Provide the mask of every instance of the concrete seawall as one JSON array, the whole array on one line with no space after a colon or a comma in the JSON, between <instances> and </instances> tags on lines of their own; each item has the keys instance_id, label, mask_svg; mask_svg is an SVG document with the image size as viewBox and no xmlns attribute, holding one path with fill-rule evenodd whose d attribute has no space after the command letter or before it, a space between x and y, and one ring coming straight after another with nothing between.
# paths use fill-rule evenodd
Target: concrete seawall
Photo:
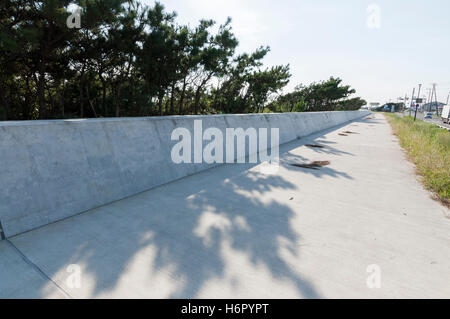
<instances>
[{"instance_id":1,"label":"concrete seawall","mask_svg":"<svg viewBox=\"0 0 450 319\"><path fill-rule=\"evenodd\" d=\"M220 129L225 137L225 128L280 128L280 145L319 131L365 116L368 112L355 111L339 112L265 114L198 116L182 116L138 118L4 122L0 122L0 220L4 234L9 237L69 217L85 211L141 192L212 167L219 164L174 164L171 159L171 149L177 142L171 140L172 131L181 126L193 131L194 120L202 119L203 129L215 127Z\"/></svg>"}]
</instances>

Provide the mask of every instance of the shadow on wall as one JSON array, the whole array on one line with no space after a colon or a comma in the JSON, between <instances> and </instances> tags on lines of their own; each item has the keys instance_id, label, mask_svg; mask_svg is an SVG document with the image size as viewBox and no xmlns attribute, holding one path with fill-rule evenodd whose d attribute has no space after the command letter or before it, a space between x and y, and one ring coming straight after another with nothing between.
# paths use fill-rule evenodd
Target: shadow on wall
<instances>
[{"instance_id":1,"label":"shadow on wall","mask_svg":"<svg viewBox=\"0 0 450 319\"><path fill-rule=\"evenodd\" d=\"M51 278L64 278L68 276L64 267L70 264L78 264L83 268L82 290L70 289L59 283L71 296L87 298L102 297L190 298L201 297L214 297L212 288L217 290L219 296L224 290L227 296L233 295L233 291L256 296L273 296L274 291L262 291L258 280L280 282L280 291L287 289L295 290L299 297L316 298L321 297L312 284L299 273L297 263L301 258L301 235L294 230L291 224L295 214L288 204L289 198L273 198L273 191L288 193L302 191L279 175L262 175L254 164L226 165L197 174L54 224L16 237L11 240L33 261L33 254L38 246L40 256L38 264ZM307 142L322 141L323 135L336 129L331 129L281 147L283 160L281 166L296 171L284 162L292 155L288 152ZM327 167L317 171L302 170L303 173L312 174L320 178L326 175L334 177L352 179L348 174ZM320 151L342 156L352 156L329 144L326 149ZM41 292L45 297L46 287L42 287ZM208 288L208 296L203 295Z\"/></svg>"}]
</instances>

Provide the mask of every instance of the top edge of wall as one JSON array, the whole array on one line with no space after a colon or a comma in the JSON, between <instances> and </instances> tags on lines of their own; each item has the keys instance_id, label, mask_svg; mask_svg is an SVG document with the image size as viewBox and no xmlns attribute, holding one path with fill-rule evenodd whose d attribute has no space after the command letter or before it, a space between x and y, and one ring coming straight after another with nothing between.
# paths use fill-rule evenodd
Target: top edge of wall
<instances>
[{"instance_id":1,"label":"top edge of wall","mask_svg":"<svg viewBox=\"0 0 450 319\"><path fill-rule=\"evenodd\" d=\"M184 115L162 116L138 117L120 117L100 118L70 119L41 120L32 120L10 121L0 121L0 127L15 126L45 125L52 124L66 124L89 123L109 122L130 121L156 121L170 119L194 119L211 118L228 117L251 116L268 116L284 114L309 114L332 113L357 112L363 113L365 110L358 110L354 111L335 111L313 112L296 112L274 113L259 113L237 114L226 114L204 115Z\"/></svg>"}]
</instances>

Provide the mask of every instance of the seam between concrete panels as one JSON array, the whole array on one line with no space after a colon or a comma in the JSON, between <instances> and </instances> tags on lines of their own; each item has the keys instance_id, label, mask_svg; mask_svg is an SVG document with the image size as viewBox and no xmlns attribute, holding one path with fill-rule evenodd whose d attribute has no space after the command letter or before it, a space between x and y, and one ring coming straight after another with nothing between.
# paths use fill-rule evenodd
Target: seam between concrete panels
<instances>
[{"instance_id":1,"label":"seam between concrete panels","mask_svg":"<svg viewBox=\"0 0 450 319\"><path fill-rule=\"evenodd\" d=\"M21 258L30 266L45 280L50 282L55 286L57 290L63 294L67 299L73 299L63 288L54 281L46 274L35 264L29 259L26 256L23 252L13 244L10 240L6 239L6 241Z\"/></svg>"},{"instance_id":2,"label":"seam between concrete panels","mask_svg":"<svg viewBox=\"0 0 450 319\"><path fill-rule=\"evenodd\" d=\"M6 235L5 235L1 221L0 219L0 240L4 240L6 239Z\"/></svg>"}]
</instances>

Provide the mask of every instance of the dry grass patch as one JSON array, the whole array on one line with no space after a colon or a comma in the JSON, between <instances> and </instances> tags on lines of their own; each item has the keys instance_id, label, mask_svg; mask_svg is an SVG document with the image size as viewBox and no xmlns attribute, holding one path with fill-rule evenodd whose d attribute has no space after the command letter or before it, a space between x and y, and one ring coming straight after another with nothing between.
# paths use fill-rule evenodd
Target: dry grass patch
<instances>
[{"instance_id":1,"label":"dry grass patch","mask_svg":"<svg viewBox=\"0 0 450 319\"><path fill-rule=\"evenodd\" d=\"M411 117L402 117L392 114L385 114L394 131L400 140L401 145L407 152L409 157L414 163L417 169L417 173L423 177L422 180L426 188L434 193L436 198L448 207L450 207L450 132L432 124L418 120L415 123Z\"/></svg>"}]
</instances>

